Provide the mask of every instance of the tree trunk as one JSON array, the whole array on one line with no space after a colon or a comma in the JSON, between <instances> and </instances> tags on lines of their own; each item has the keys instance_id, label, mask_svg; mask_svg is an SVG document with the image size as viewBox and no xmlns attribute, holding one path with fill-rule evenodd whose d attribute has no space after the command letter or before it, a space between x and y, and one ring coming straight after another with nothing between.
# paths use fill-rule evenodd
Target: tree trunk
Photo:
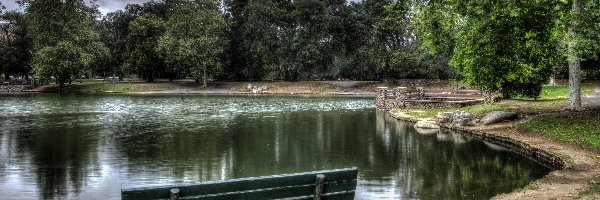
<instances>
[{"instance_id":1,"label":"tree trunk","mask_svg":"<svg viewBox=\"0 0 600 200\"><path fill-rule=\"evenodd\" d=\"M207 87L207 68L208 67L204 66L203 73L203 87Z\"/></svg>"},{"instance_id":2,"label":"tree trunk","mask_svg":"<svg viewBox=\"0 0 600 200\"><path fill-rule=\"evenodd\" d=\"M549 85L552 86L556 86L556 79L554 74L552 74L550 78Z\"/></svg>"},{"instance_id":3,"label":"tree trunk","mask_svg":"<svg viewBox=\"0 0 600 200\"><path fill-rule=\"evenodd\" d=\"M576 18L572 18L570 23L568 27L568 35L569 41L568 46L569 60L568 58L569 66L569 84L570 88L569 99L569 109L574 110L581 110L581 86L580 88L581 77L580 60L578 50L577 43L575 39L577 35L576 31L577 27ZM572 14L579 14L583 9L583 4L582 0L573 0L572 10Z\"/></svg>"}]
</instances>

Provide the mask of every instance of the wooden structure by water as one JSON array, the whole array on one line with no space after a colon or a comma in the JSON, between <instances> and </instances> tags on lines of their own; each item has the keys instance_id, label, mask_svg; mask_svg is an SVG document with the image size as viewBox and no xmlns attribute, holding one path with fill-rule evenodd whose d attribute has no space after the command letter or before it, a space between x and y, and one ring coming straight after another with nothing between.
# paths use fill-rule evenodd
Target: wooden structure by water
<instances>
[{"instance_id":1,"label":"wooden structure by water","mask_svg":"<svg viewBox=\"0 0 600 200\"><path fill-rule=\"evenodd\" d=\"M354 199L357 182L357 176L358 172L357 168L342 169L310 172L269 176L207 182L197 184L185 185L175 185L171 186L124 189L121 192L121 199L126 200L151 199L169 199L173 200L180 199L328 199L337 200Z\"/></svg>"},{"instance_id":2,"label":"wooden structure by water","mask_svg":"<svg viewBox=\"0 0 600 200\"><path fill-rule=\"evenodd\" d=\"M405 87L397 87L389 90L387 87L377 87L377 95L376 104L378 109L383 110L388 110L396 108L456 108L479 104L485 102L485 97L480 91L476 90L428 90L422 87L409 88Z\"/></svg>"}]
</instances>

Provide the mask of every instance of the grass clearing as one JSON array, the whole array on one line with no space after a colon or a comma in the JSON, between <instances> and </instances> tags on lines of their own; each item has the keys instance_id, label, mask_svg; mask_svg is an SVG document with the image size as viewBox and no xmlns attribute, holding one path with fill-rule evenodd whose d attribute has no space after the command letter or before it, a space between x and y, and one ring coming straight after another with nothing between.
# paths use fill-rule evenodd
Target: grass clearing
<instances>
[{"instance_id":1,"label":"grass clearing","mask_svg":"<svg viewBox=\"0 0 600 200\"><path fill-rule=\"evenodd\" d=\"M532 114L545 112L549 112L559 110L566 106L566 100L540 100L536 101L530 100L502 100L502 101L490 104L484 104L471 106L460 108L444 108L422 109L395 109L391 112L402 112L408 115L413 116L419 118L431 118L436 116L440 112L451 112L458 110L468 112L473 114L478 117L482 117L486 114L492 111L512 111L520 113Z\"/></svg>"},{"instance_id":2,"label":"grass clearing","mask_svg":"<svg viewBox=\"0 0 600 200\"><path fill-rule=\"evenodd\" d=\"M318 93L335 92L339 92L343 90L342 88L332 84L327 83L313 82L263 82L259 83L239 83L234 85L230 90L236 92L251 92L247 87L248 84L253 84L259 86L266 86L268 87L267 91L270 93Z\"/></svg>"},{"instance_id":3,"label":"grass clearing","mask_svg":"<svg viewBox=\"0 0 600 200\"><path fill-rule=\"evenodd\" d=\"M153 83L134 83L136 84L128 83L85 83L83 84L72 85L74 86L70 90L92 91L101 92L115 92L119 93L138 92L160 91L171 90L175 88L170 85L161 84Z\"/></svg>"},{"instance_id":4,"label":"grass clearing","mask_svg":"<svg viewBox=\"0 0 600 200\"><path fill-rule=\"evenodd\" d=\"M518 125L518 128L530 132L546 135L559 140L575 144L595 150L600 150L600 113L597 111L589 111L585 112L569 112L558 114L538 116Z\"/></svg>"},{"instance_id":5,"label":"grass clearing","mask_svg":"<svg viewBox=\"0 0 600 200\"><path fill-rule=\"evenodd\" d=\"M543 86L541 94L538 100L549 100L564 99L568 99L569 93L569 86L567 85L558 85L554 86ZM593 95L594 93L594 89L599 86L596 84L588 83L584 83L581 88L582 96ZM534 100L531 98L521 97L517 97L513 99L522 100Z\"/></svg>"}]
</instances>

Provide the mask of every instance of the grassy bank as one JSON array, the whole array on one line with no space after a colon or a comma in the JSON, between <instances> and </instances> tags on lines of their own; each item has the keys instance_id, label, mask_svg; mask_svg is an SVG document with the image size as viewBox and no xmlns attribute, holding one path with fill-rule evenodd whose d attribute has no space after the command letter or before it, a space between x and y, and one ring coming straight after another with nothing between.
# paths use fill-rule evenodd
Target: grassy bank
<instances>
[{"instance_id":1,"label":"grassy bank","mask_svg":"<svg viewBox=\"0 0 600 200\"><path fill-rule=\"evenodd\" d=\"M525 122L518 125L518 128L524 131L545 135L558 140L575 144L596 150L600 150L600 113L597 111L587 111L585 112L566 112L537 116L532 118Z\"/></svg>"},{"instance_id":2,"label":"grassy bank","mask_svg":"<svg viewBox=\"0 0 600 200\"><path fill-rule=\"evenodd\" d=\"M157 83L113 83L91 82L86 82L88 83L74 84L70 85L66 85L66 89L69 91L90 92L111 92L122 93L141 92L162 91L169 90L173 90L175 86L165 84Z\"/></svg>"},{"instance_id":3,"label":"grassy bank","mask_svg":"<svg viewBox=\"0 0 600 200\"><path fill-rule=\"evenodd\" d=\"M576 144L588 148L596 150L600 150L600 112L596 111L576 112L570 112L563 110L567 105L567 100L569 89L567 85L560 85L558 86L544 86L542 94L538 100L534 100L525 98L520 98L505 100L491 104L478 105L466 107L458 109L397 109L390 111L397 114L401 113L405 115L417 118L434 118L440 112L451 112L455 110L465 111L473 114L478 117L482 117L486 114L492 111L514 111L528 116L528 120L518 125L518 128L523 131L540 134L562 141ZM592 95L598 84L583 84L582 91L583 95Z\"/></svg>"}]
</instances>

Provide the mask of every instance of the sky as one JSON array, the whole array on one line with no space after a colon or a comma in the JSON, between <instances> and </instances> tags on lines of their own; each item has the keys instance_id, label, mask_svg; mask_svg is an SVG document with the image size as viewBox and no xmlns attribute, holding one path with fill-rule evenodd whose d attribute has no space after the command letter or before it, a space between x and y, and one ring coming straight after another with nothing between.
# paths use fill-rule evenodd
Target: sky
<instances>
[{"instance_id":1,"label":"sky","mask_svg":"<svg viewBox=\"0 0 600 200\"><path fill-rule=\"evenodd\" d=\"M123 9L124 9L127 4L142 4L142 3L150 1L151 0L98 0L95 4L99 5L99 9L102 14L104 14L118 10ZM21 10L15 0L0 0L1 3L7 7L7 10L14 10L16 9ZM360 1L358 0L348 0L351 1ZM88 2L88 0L85 1Z\"/></svg>"},{"instance_id":2,"label":"sky","mask_svg":"<svg viewBox=\"0 0 600 200\"><path fill-rule=\"evenodd\" d=\"M151 0L99 0L95 3L100 6L99 7L100 12L104 14L115 11L116 10L124 9L127 4L139 4L150 1ZM15 0L0 0L1 1L3 5L7 7L7 10L21 10ZM88 0L85 1L88 2Z\"/></svg>"}]
</instances>

